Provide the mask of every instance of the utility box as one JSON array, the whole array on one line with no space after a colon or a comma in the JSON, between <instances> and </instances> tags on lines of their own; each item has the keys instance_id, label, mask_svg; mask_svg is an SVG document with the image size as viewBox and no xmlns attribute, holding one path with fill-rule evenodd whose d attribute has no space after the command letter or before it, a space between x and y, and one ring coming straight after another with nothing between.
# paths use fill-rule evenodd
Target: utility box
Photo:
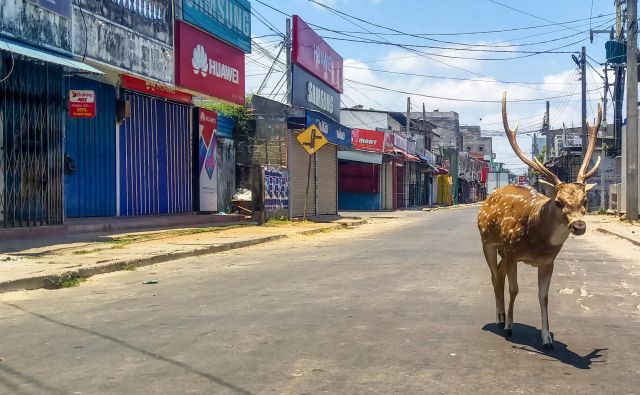
<instances>
[{"instance_id":1,"label":"utility box","mask_svg":"<svg viewBox=\"0 0 640 395\"><path fill-rule=\"evenodd\" d=\"M613 64L621 64L626 63L627 49L626 42L621 42L612 40L606 42L605 45L607 62Z\"/></svg>"},{"instance_id":2,"label":"utility box","mask_svg":"<svg viewBox=\"0 0 640 395\"><path fill-rule=\"evenodd\" d=\"M619 211L621 195L620 193L621 189L621 184L611 184L609 187L608 201L608 205L609 209L615 212Z\"/></svg>"}]
</instances>

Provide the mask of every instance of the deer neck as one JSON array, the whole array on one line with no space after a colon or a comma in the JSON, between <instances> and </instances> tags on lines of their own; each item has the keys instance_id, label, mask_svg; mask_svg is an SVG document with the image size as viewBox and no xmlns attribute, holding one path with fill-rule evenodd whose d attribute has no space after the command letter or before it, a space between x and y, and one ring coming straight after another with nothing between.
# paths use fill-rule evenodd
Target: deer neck
<instances>
[{"instance_id":1,"label":"deer neck","mask_svg":"<svg viewBox=\"0 0 640 395\"><path fill-rule=\"evenodd\" d=\"M553 199L550 199L542 205L540 209L539 220L539 234L544 235L548 239L548 243L557 247L561 246L566 240L570 234L569 229L564 223L561 209L557 207Z\"/></svg>"}]
</instances>

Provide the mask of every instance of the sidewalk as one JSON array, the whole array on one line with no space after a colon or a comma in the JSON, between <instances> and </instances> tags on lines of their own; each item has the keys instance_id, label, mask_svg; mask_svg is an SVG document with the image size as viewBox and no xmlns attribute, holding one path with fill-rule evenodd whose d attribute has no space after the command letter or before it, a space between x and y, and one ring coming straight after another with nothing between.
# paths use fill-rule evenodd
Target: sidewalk
<instances>
[{"instance_id":1,"label":"sidewalk","mask_svg":"<svg viewBox=\"0 0 640 395\"><path fill-rule=\"evenodd\" d=\"M128 233L113 233L104 235L70 236L41 240L22 249L12 248L13 252L0 253L0 293L24 289L57 288L75 285L80 279L99 274L122 270L132 270L137 267L189 257L197 256L235 249L299 235L308 235L340 228L358 226L367 221L359 219L343 219L326 223L299 222L301 223L277 222L259 226L245 224L223 227L192 228Z\"/></svg>"},{"instance_id":2,"label":"sidewalk","mask_svg":"<svg viewBox=\"0 0 640 395\"><path fill-rule=\"evenodd\" d=\"M597 232L621 238L637 246L640 246L640 223L637 222L633 224L626 221L621 221L616 217L605 215L590 215L586 217L588 225Z\"/></svg>"}]
</instances>

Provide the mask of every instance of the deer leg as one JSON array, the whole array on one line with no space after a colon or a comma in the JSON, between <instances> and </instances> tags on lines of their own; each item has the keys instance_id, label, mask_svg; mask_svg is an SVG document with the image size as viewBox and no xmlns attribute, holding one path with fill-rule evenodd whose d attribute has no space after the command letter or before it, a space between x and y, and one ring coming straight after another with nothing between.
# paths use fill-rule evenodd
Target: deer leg
<instances>
[{"instance_id":1,"label":"deer leg","mask_svg":"<svg viewBox=\"0 0 640 395\"><path fill-rule=\"evenodd\" d=\"M541 310L542 325L541 334L544 348L549 350L553 349L553 340L549 329L548 316L548 292L553 271L554 263L543 265L538 266L538 277L539 299Z\"/></svg>"},{"instance_id":2,"label":"deer leg","mask_svg":"<svg viewBox=\"0 0 640 395\"><path fill-rule=\"evenodd\" d=\"M504 327L505 320L504 307L504 276L502 276L502 282L500 282L500 267L497 260L497 248L483 244L484 255L491 272L491 278L494 290L494 294L496 303L496 324L501 327Z\"/></svg>"},{"instance_id":3,"label":"deer leg","mask_svg":"<svg viewBox=\"0 0 640 395\"><path fill-rule=\"evenodd\" d=\"M505 261L506 265L507 263L506 270L508 278L510 299L508 313L505 325L505 335L508 337L512 336L513 315L514 303L517 295L519 291L517 279L517 261L509 259L511 260Z\"/></svg>"}]
</instances>

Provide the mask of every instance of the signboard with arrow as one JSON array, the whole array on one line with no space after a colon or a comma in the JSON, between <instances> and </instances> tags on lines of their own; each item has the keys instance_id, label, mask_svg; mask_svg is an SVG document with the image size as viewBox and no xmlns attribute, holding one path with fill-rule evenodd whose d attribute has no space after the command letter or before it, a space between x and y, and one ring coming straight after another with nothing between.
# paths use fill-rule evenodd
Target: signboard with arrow
<instances>
[{"instance_id":1,"label":"signboard with arrow","mask_svg":"<svg viewBox=\"0 0 640 395\"><path fill-rule=\"evenodd\" d=\"M297 139L302 145L308 153L309 155L313 155L328 142L328 141L324 135L315 124L312 124L299 135L298 134Z\"/></svg>"}]
</instances>

